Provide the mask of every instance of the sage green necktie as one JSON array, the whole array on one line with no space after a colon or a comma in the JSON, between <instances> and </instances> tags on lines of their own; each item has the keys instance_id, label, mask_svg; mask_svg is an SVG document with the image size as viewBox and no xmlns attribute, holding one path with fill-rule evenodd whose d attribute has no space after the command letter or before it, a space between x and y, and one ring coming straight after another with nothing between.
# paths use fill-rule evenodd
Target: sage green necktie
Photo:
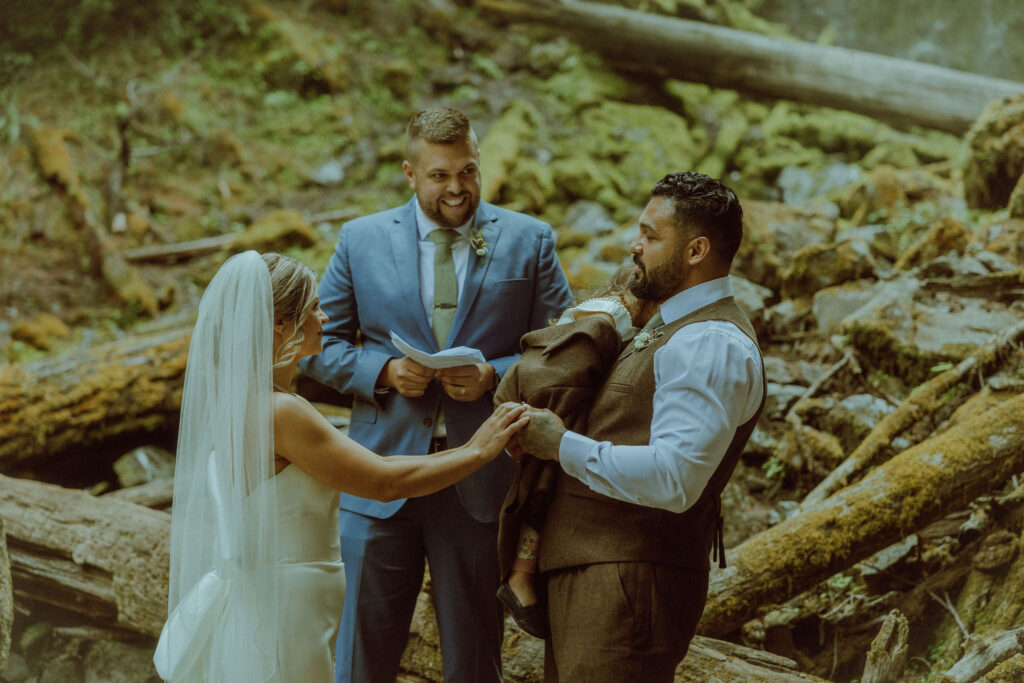
<instances>
[{"instance_id":1,"label":"sage green necktie","mask_svg":"<svg viewBox=\"0 0 1024 683\"><path fill-rule=\"evenodd\" d=\"M431 320L432 331L439 349L444 349L454 320L458 301L458 286L451 247L458 234L455 230L436 229L427 235L435 243L433 278L434 282L433 305Z\"/></svg>"}]
</instances>

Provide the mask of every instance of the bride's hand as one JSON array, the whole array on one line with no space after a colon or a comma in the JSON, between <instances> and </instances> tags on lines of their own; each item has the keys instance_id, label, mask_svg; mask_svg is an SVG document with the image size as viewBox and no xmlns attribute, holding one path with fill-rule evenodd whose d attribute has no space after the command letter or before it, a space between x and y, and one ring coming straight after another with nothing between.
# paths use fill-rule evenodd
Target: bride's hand
<instances>
[{"instance_id":1,"label":"bride's hand","mask_svg":"<svg viewBox=\"0 0 1024 683\"><path fill-rule=\"evenodd\" d=\"M498 406L492 414L477 430L466 445L473 448L477 448L485 459L490 460L502 452L509 439L524 426L528 423L529 419L526 414L527 406L521 403L507 402Z\"/></svg>"}]
</instances>

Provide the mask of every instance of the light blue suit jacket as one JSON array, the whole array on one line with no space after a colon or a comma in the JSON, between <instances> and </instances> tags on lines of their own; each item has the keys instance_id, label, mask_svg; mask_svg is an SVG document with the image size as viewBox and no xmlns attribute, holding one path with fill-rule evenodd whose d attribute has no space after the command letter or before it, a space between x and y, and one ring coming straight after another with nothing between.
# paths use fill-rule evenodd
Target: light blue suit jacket
<instances>
[{"instance_id":1,"label":"light blue suit jacket","mask_svg":"<svg viewBox=\"0 0 1024 683\"><path fill-rule=\"evenodd\" d=\"M439 404L443 404L450 448L465 443L493 410L490 392L473 402L458 402L445 395L437 380L430 382L423 397L407 398L393 390L383 395L374 393L376 380L388 359L402 356L390 341L391 330L413 346L432 353L438 350L421 298L414 197L407 205L350 221L342 227L337 246L318 289L322 307L330 319L324 328L324 347L320 354L302 362L303 372L354 398L349 436L379 454L424 454L428 449ZM516 361L522 334L546 325L573 302L568 284L556 257L551 226L533 218L481 202L474 220L489 247L482 258L470 250L468 267L447 347L466 346L478 348L500 376ZM464 508L479 522L493 522L514 475L516 464L508 457L499 457L455 485ZM380 502L343 494L341 508L373 517L386 518L394 514L405 501ZM358 331L362 346L356 345Z\"/></svg>"}]
</instances>

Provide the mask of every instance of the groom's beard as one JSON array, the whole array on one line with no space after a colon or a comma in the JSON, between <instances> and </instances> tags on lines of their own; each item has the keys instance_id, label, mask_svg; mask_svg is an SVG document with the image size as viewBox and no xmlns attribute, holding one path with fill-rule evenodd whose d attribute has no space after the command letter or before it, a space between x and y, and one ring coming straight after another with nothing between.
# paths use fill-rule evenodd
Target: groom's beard
<instances>
[{"instance_id":1,"label":"groom's beard","mask_svg":"<svg viewBox=\"0 0 1024 683\"><path fill-rule=\"evenodd\" d=\"M650 269L645 265L637 255L632 256L634 263L640 268L641 272L640 276L634 275L633 280L629 287L631 293L639 299L648 299L662 302L681 290L684 279L684 264L682 264L682 253L673 255L668 262ZM676 263L681 264L674 267Z\"/></svg>"},{"instance_id":2,"label":"groom's beard","mask_svg":"<svg viewBox=\"0 0 1024 683\"><path fill-rule=\"evenodd\" d=\"M465 204L461 207L455 218L450 218L444 214L440 205L442 200L438 198L432 206L420 201L420 205L425 215L433 221L438 227L453 229L462 226L474 216L479 204L480 199L478 195L474 195L471 193L465 193Z\"/></svg>"}]
</instances>

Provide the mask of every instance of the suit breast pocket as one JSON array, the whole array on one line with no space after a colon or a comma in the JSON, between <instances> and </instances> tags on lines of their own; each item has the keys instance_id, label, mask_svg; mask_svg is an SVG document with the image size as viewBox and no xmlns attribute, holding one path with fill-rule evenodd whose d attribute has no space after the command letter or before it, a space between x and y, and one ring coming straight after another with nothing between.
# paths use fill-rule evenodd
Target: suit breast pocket
<instances>
[{"instance_id":1,"label":"suit breast pocket","mask_svg":"<svg viewBox=\"0 0 1024 683\"><path fill-rule=\"evenodd\" d=\"M613 382L608 382L605 386L608 391L624 394L630 394L634 393L634 386L630 384Z\"/></svg>"}]
</instances>

